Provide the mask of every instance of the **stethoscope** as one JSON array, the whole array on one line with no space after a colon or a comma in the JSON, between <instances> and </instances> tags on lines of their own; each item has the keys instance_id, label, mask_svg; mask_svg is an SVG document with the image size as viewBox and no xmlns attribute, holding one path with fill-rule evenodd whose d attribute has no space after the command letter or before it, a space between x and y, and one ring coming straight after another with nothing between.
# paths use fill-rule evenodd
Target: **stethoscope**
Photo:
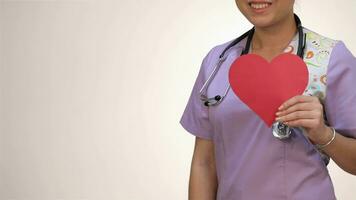
<instances>
[{"instance_id":1,"label":"stethoscope","mask_svg":"<svg viewBox=\"0 0 356 200\"><path fill-rule=\"evenodd\" d=\"M206 95L208 87L218 71L224 61L226 60L225 53L230 49L237 44L247 36L247 41L245 47L241 52L240 56L247 54L249 51L250 46L255 29L254 27L243 34L239 37L232 41L223 51L220 55L216 64L212 72L209 76L207 80L203 85L199 92L200 94L200 98L204 105L209 107L210 106L216 106L222 102L226 96L230 88L230 83L227 87L222 95L216 95L213 97L209 97ZM298 46L297 55L302 59L303 59L306 40L306 36L303 32L303 28L300 19L295 13L294 16L298 33ZM281 139L289 138L291 131L290 127L282 123L278 122L274 122L272 126L273 134L274 137Z\"/></svg>"}]
</instances>

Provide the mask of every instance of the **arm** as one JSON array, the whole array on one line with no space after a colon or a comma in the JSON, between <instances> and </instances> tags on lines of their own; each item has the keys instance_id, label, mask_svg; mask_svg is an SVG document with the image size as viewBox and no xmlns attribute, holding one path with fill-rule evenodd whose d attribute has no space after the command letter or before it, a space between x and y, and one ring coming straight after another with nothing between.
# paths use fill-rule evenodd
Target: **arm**
<instances>
[{"instance_id":1,"label":"arm","mask_svg":"<svg viewBox=\"0 0 356 200\"><path fill-rule=\"evenodd\" d=\"M324 152L332 158L335 163L345 171L351 174L356 175L356 139L343 136L343 135L336 132L336 135L334 140L329 145L324 148L323 149ZM330 140L331 136L331 132L327 130L325 134L324 132L325 138L327 138L323 144Z\"/></svg>"},{"instance_id":2,"label":"arm","mask_svg":"<svg viewBox=\"0 0 356 200\"><path fill-rule=\"evenodd\" d=\"M277 112L277 116L276 120L283 122L289 126L296 127L300 126L305 128L309 138L314 144L324 144L328 142L332 137L332 130L324 122L323 107L321 103L317 97L313 96L305 96L302 95L293 97L285 102L280 108L279 112ZM327 146L322 150L327 154L345 171L351 174L356 175L356 139L346 137L341 134L336 132L336 136L334 140Z\"/></svg>"},{"instance_id":3,"label":"arm","mask_svg":"<svg viewBox=\"0 0 356 200\"><path fill-rule=\"evenodd\" d=\"M217 181L215 164L214 151L214 145L211 140L203 139L196 136L194 152L192 160L190 176L189 183L189 200L216 200L217 185Z\"/></svg>"},{"instance_id":4,"label":"arm","mask_svg":"<svg viewBox=\"0 0 356 200\"><path fill-rule=\"evenodd\" d=\"M356 93L353 85L356 77L356 59L353 55L347 48L344 43L340 41L335 46L332 51L327 69L326 96L324 101L315 96L296 96L286 101L281 107L277 115L281 121L285 121L288 125L295 126L301 126L305 128L309 138L313 143L320 144L324 144L331 139L331 130L324 122L323 103L324 105L325 115L329 125L337 130L335 140L322 150L327 154L335 161L337 165L347 172L356 175L356 108L355 104L356 100Z\"/></svg>"}]
</instances>

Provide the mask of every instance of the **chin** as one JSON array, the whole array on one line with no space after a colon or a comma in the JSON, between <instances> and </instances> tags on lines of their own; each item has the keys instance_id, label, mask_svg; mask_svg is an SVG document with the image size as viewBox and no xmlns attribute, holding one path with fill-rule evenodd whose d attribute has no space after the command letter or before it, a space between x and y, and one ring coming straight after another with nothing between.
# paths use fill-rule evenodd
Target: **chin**
<instances>
[{"instance_id":1,"label":"chin","mask_svg":"<svg viewBox=\"0 0 356 200\"><path fill-rule=\"evenodd\" d=\"M252 16L247 19L251 22L249 23L251 23L256 27L264 28L267 27L272 26L274 23L273 16Z\"/></svg>"},{"instance_id":2,"label":"chin","mask_svg":"<svg viewBox=\"0 0 356 200\"><path fill-rule=\"evenodd\" d=\"M275 24L289 13L290 13L290 9L293 10L294 1L290 0L236 0L238 7L244 16L256 27L267 27L272 26Z\"/></svg>"}]
</instances>

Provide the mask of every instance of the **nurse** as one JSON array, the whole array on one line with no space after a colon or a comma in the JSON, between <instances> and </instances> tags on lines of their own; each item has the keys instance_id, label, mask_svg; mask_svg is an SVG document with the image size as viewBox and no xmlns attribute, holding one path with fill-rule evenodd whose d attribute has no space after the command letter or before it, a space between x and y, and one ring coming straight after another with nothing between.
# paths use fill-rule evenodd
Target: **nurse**
<instances>
[{"instance_id":1,"label":"nurse","mask_svg":"<svg viewBox=\"0 0 356 200\"><path fill-rule=\"evenodd\" d=\"M356 176L356 90L352 87L356 79L356 59L341 40L336 40L329 38L303 27L306 38L303 59L307 65L309 76L309 82L303 95L295 96L284 102L276 113L276 120L290 127L292 132L288 139L279 139L273 136L272 127L268 127L233 91L229 90L221 103L215 106L207 106L201 101L199 92L208 78L217 62L220 54L233 40L217 45L210 50L204 58L180 122L185 129L196 137L189 182L189 200L282 200L286 199L301 200L336 200L333 184L326 166L328 162L325 158L331 158L341 169ZM258 54L268 61L280 54L286 52L297 54L298 40L297 22L293 10L294 0L236 0L237 7L254 26L255 30L250 45L246 45L247 37L243 39L226 52L224 61L206 91L208 97L223 94L229 84L228 77L230 65L240 56L242 51L246 50L250 53ZM286 77L294 74L285 74Z\"/></svg>"}]
</instances>

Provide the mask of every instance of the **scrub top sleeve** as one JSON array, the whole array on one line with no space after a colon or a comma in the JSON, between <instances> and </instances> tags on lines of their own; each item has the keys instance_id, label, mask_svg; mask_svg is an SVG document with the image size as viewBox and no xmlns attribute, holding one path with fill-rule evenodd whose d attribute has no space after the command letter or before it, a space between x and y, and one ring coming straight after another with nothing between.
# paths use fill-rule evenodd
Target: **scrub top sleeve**
<instances>
[{"instance_id":1,"label":"scrub top sleeve","mask_svg":"<svg viewBox=\"0 0 356 200\"><path fill-rule=\"evenodd\" d=\"M327 71L326 90L325 105L325 109L327 120L330 126L334 127L338 133L348 137L356 138L356 92L355 88L356 76L356 59L351 52L350 52L342 41L338 41L332 51Z\"/></svg>"},{"instance_id":2,"label":"scrub top sleeve","mask_svg":"<svg viewBox=\"0 0 356 200\"><path fill-rule=\"evenodd\" d=\"M213 138L213 129L208 117L208 107L205 106L200 99L199 91L205 82L206 80L207 69L211 64L211 58L212 50L211 49L207 55L204 58L202 62L197 76L184 111L181 117L180 122L184 129L190 133L198 137L205 139L212 140Z\"/></svg>"}]
</instances>

